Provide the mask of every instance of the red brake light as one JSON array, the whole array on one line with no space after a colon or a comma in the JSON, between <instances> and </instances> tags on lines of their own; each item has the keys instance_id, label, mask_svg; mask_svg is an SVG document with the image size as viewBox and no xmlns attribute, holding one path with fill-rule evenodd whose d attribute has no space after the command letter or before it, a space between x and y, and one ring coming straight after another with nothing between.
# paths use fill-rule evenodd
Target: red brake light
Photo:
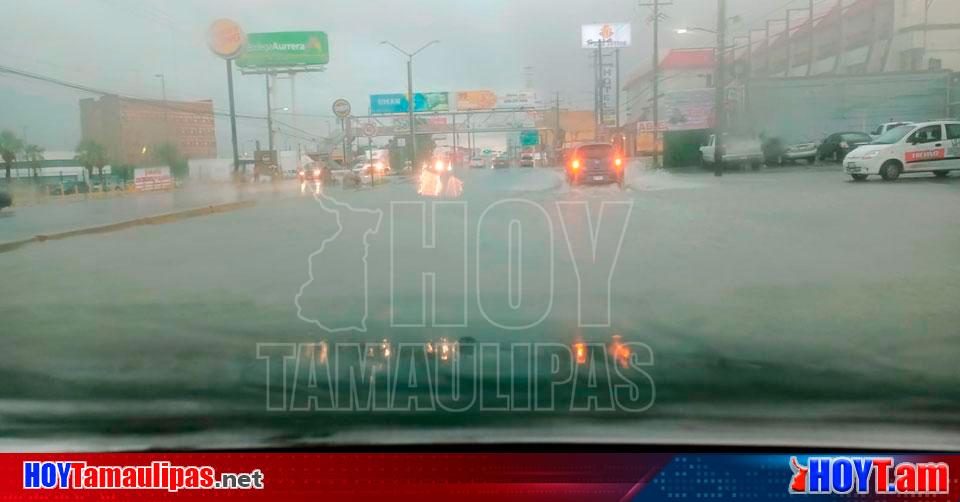
<instances>
[{"instance_id":1,"label":"red brake light","mask_svg":"<svg viewBox=\"0 0 960 502\"><path fill-rule=\"evenodd\" d=\"M622 165L622 159L618 157L619 158L616 158L614 162L617 167L621 167Z\"/></svg>"},{"instance_id":2,"label":"red brake light","mask_svg":"<svg viewBox=\"0 0 960 502\"><path fill-rule=\"evenodd\" d=\"M580 161L576 159L574 159L571 164L572 169L576 170L579 169L580 165Z\"/></svg>"}]
</instances>

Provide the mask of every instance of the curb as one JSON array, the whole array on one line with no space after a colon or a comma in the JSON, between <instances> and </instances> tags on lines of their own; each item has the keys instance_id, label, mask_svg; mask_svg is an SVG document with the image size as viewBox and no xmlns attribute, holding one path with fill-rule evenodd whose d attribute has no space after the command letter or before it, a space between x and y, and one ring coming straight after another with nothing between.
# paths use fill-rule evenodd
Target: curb
<instances>
[{"instance_id":1,"label":"curb","mask_svg":"<svg viewBox=\"0 0 960 502\"><path fill-rule=\"evenodd\" d=\"M180 220L202 216L227 212L255 206L257 202L252 200L234 202L200 207L173 212L143 217L125 221L48 234L42 234L20 240L0 243L0 253L16 250L28 244L50 240L58 240L80 235L86 235L112 232L136 226L171 223Z\"/></svg>"}]
</instances>

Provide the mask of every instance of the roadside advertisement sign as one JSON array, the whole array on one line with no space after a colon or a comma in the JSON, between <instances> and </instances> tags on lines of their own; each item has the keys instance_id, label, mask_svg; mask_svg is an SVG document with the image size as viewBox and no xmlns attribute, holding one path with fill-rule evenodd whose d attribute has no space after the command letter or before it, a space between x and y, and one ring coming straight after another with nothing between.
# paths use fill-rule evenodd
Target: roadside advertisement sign
<instances>
[{"instance_id":1,"label":"roadside advertisement sign","mask_svg":"<svg viewBox=\"0 0 960 502\"><path fill-rule=\"evenodd\" d=\"M329 46L326 33L321 31L298 31L292 32L252 33L247 35L246 51L237 59L237 65L243 68L252 68L298 66L327 64L329 60Z\"/></svg>"},{"instance_id":2,"label":"roadside advertisement sign","mask_svg":"<svg viewBox=\"0 0 960 502\"><path fill-rule=\"evenodd\" d=\"M372 114L392 114L405 113L408 111L409 103L406 94L398 93L392 94L379 94L370 96L370 109ZM431 92L427 93L414 93L414 112L432 112L449 111L449 93L445 92Z\"/></svg>"},{"instance_id":3,"label":"roadside advertisement sign","mask_svg":"<svg viewBox=\"0 0 960 502\"><path fill-rule=\"evenodd\" d=\"M173 181L168 167L164 166L162 167L156 167L136 168L134 172L134 186L137 191L153 191L171 189L173 186Z\"/></svg>"},{"instance_id":4,"label":"roadside advertisement sign","mask_svg":"<svg viewBox=\"0 0 960 502\"><path fill-rule=\"evenodd\" d=\"M589 24L581 26L581 40L582 48L596 48L600 41L603 47L614 48L623 48L631 46L631 27L630 23L607 23L603 24Z\"/></svg>"},{"instance_id":5,"label":"roadside advertisement sign","mask_svg":"<svg viewBox=\"0 0 960 502\"><path fill-rule=\"evenodd\" d=\"M713 89L705 88L676 91L671 91L664 93L659 102L659 114L660 120L659 131L673 131L703 129L710 129L713 125L713 115L715 98ZM653 121L640 121L638 125L638 132L653 132Z\"/></svg>"},{"instance_id":6,"label":"roadside advertisement sign","mask_svg":"<svg viewBox=\"0 0 960 502\"><path fill-rule=\"evenodd\" d=\"M457 93L457 102L456 106L458 111L484 110L492 109L497 106L497 96L494 92L487 90L477 90L473 91L463 91Z\"/></svg>"},{"instance_id":7,"label":"roadside advertisement sign","mask_svg":"<svg viewBox=\"0 0 960 502\"><path fill-rule=\"evenodd\" d=\"M234 21L227 19L219 19L212 24L208 32L208 45L212 52L224 59L233 59L240 55L243 50L247 40L246 36L240 26Z\"/></svg>"}]
</instances>

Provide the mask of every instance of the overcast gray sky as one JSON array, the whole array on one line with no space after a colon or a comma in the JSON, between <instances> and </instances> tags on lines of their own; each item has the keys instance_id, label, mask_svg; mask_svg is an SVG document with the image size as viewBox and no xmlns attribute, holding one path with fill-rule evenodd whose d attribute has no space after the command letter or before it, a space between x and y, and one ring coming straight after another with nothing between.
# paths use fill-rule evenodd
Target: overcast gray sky
<instances>
[{"instance_id":1,"label":"overcast gray sky","mask_svg":"<svg viewBox=\"0 0 960 502\"><path fill-rule=\"evenodd\" d=\"M226 17L238 21L247 32L298 30L321 30L328 33L332 57L325 73L297 77L298 126L317 134L325 134L332 100L344 96L360 111L367 111L369 93L403 92L406 78L403 56L378 43L386 39L411 50L434 38L442 41L415 58L415 78L417 91L450 91L480 89L508 91L524 87L524 67L532 66L535 91L551 95L559 90L565 106L592 107L592 84L588 52L580 48L579 29L583 23L631 21L634 45L622 54L624 76L649 68L651 38L648 8L637 7L638 0L183 0L6 0L4 26L0 33L0 64L137 97L160 97L159 72L165 75L170 99L213 99L216 109L227 109L224 63L206 49L206 30L214 19ZM78 99L91 95L0 73L0 128L8 128L51 150L71 149L79 139ZM671 29L682 26L715 26L717 0L672 0L674 5L662 8L667 16L660 41L664 48L711 46L714 42L708 34L674 35ZM804 6L807 0L729 0L730 15L741 15L745 24L761 25L764 18L782 16L785 5ZM259 115L265 114L263 77L245 76L236 79L238 112ZM260 121L242 120L240 126L241 150L249 150L252 139L265 139L266 125ZM222 155L229 150L227 121L218 119L218 140ZM289 83L279 84L276 106L289 106ZM820 8L832 3L827 0L816 0Z\"/></svg>"}]
</instances>

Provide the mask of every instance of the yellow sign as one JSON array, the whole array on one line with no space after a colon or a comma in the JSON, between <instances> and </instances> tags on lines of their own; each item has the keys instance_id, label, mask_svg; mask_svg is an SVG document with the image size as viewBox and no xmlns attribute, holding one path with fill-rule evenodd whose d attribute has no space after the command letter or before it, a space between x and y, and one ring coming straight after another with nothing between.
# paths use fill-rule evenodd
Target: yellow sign
<instances>
[{"instance_id":1,"label":"yellow sign","mask_svg":"<svg viewBox=\"0 0 960 502\"><path fill-rule=\"evenodd\" d=\"M213 52L224 59L232 59L237 57L243 51L246 41L246 37L240 26L234 21L227 19L219 19L212 24L208 32L208 45Z\"/></svg>"}]
</instances>

